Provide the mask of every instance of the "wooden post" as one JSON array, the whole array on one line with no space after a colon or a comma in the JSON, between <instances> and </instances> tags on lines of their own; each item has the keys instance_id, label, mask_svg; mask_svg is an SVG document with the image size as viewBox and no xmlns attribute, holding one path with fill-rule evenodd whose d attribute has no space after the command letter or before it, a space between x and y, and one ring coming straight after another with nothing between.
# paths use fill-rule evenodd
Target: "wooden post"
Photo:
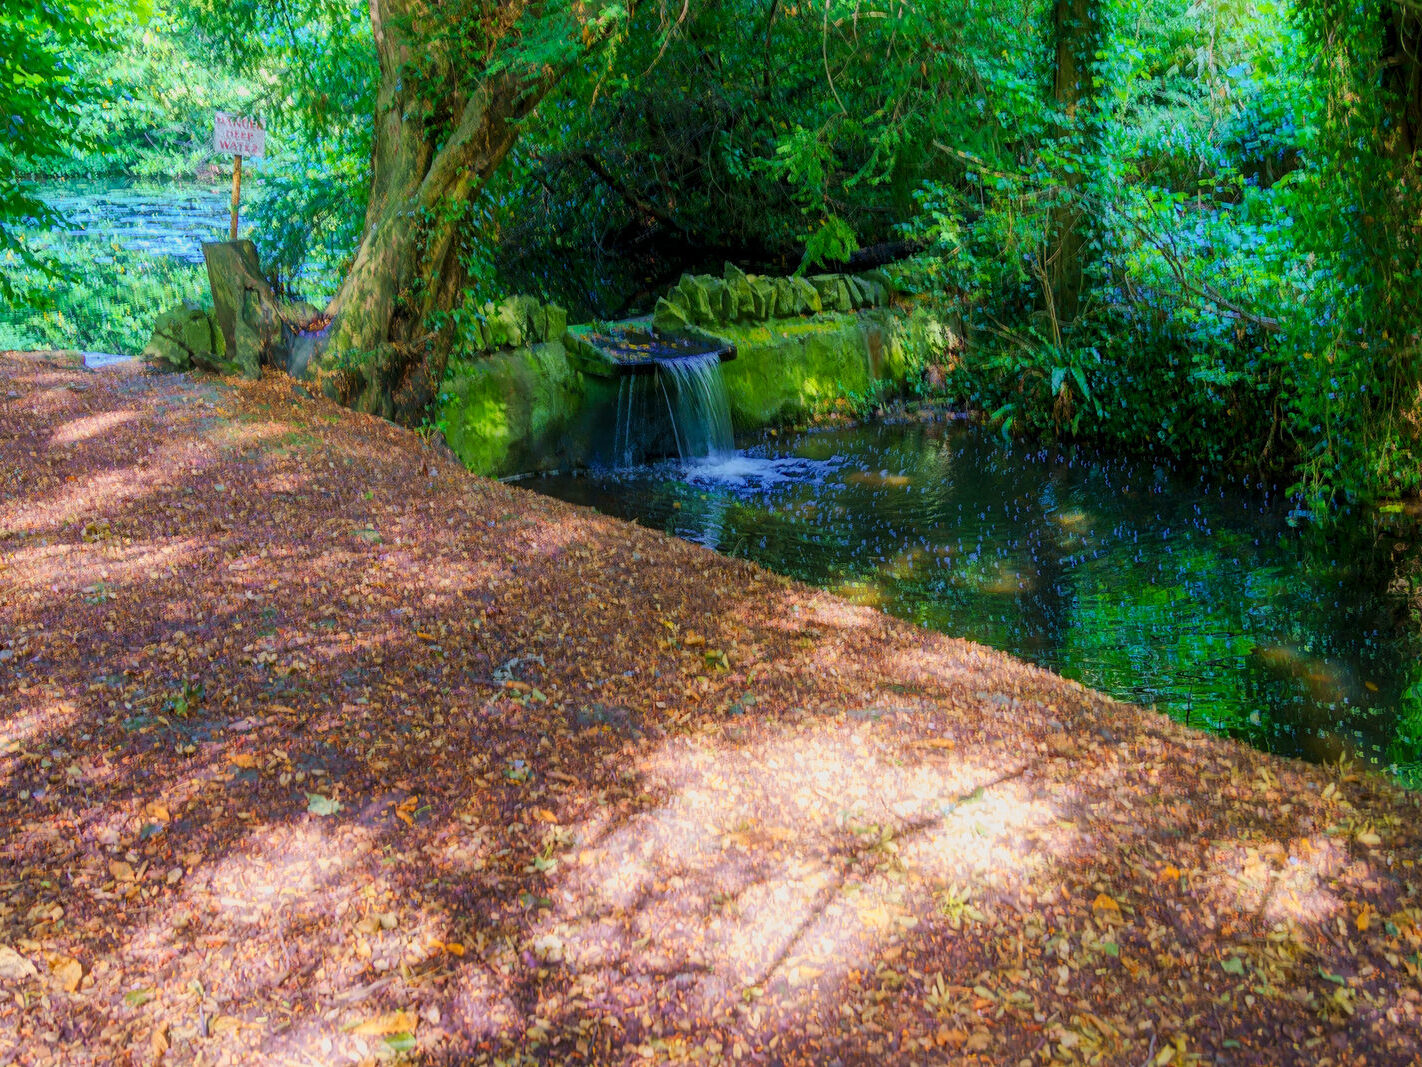
<instances>
[{"instance_id":1,"label":"wooden post","mask_svg":"<svg viewBox=\"0 0 1422 1067\"><path fill-rule=\"evenodd\" d=\"M240 196L242 165L242 155L236 154L234 158L234 165L232 185L230 232L230 239L236 241L238 233L239 205Z\"/></svg>"}]
</instances>

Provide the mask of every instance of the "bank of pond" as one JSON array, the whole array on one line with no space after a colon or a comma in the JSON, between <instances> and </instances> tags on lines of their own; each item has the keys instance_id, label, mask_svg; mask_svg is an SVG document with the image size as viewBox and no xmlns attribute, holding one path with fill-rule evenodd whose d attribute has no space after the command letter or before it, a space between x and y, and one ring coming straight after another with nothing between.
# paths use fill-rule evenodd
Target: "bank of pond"
<instances>
[{"instance_id":1,"label":"bank of pond","mask_svg":"<svg viewBox=\"0 0 1422 1067\"><path fill-rule=\"evenodd\" d=\"M1003 649L1101 690L1279 754L1317 761L1356 759L1422 786L1422 636L1414 587L1420 559L1415 542L1366 522L1328 535L1289 524L1289 500L1263 487L1185 476L1148 463L1107 458L1083 449L1030 450L958 420L866 425L758 438L731 455L533 478L522 485L701 543L933 629Z\"/></svg>"},{"instance_id":2,"label":"bank of pond","mask_svg":"<svg viewBox=\"0 0 1422 1067\"><path fill-rule=\"evenodd\" d=\"M1320 761L1355 758L1422 786L1422 626L1415 580L1422 567L1412 525L1401 516L1359 516L1326 532L1290 521L1290 500L1273 488L1198 476L1076 448L1041 450L949 417L838 426L811 432L786 427L843 420L913 388L930 364L952 356L954 333L880 274L758 277L728 265L720 275L688 275L665 293L650 316L624 323L569 325L562 309L525 297L488 302L466 317L432 417L469 468L701 543L925 626L999 648L1111 694L1277 753ZM223 205L212 189L75 188L65 206L76 228L71 240L166 260L197 277L203 238L217 238ZM164 364L221 367L234 358L214 311L191 307L171 317ZM188 363L193 334L215 351ZM144 312L150 331L160 307Z\"/></svg>"}]
</instances>

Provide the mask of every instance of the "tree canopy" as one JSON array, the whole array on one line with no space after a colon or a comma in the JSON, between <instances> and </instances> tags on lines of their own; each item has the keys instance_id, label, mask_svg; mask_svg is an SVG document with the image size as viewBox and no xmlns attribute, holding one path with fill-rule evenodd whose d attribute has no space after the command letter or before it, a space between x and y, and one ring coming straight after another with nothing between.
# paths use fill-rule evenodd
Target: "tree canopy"
<instances>
[{"instance_id":1,"label":"tree canopy","mask_svg":"<svg viewBox=\"0 0 1422 1067\"><path fill-rule=\"evenodd\" d=\"M524 290L598 317L646 308L680 271L727 260L788 270L841 261L862 247L919 253L896 267L902 288L951 310L968 342L936 375L951 400L990 412L1005 433L1087 438L1245 470L1292 471L1314 510L1416 489L1422 220L1418 151L1422 114L1422 15L1409 0L1043 0L1028 4L698 0L682 5L567 2L202 0L193 6L126 19L125 61L110 64L118 103L96 122L74 73L97 47L94 5L8 6L0 30L39 75L40 90L8 88L10 170L57 171L76 138L103 141L138 170L164 145L198 147L181 118L226 99L265 116L278 144L254 217L264 256L295 286L313 253L341 266L329 346L314 366L327 390L349 403L412 423L421 419L468 322L492 295ZM145 120L137 103L134 37L222 72L203 90L147 102L150 152L132 147ZM7 219L41 211L12 176L4 186Z\"/></svg>"}]
</instances>

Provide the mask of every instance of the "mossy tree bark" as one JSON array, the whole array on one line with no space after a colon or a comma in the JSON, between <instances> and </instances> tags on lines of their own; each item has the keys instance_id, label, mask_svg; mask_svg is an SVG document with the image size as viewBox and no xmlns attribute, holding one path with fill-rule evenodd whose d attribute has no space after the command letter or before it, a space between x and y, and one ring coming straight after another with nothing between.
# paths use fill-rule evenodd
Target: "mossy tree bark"
<instances>
[{"instance_id":1,"label":"mossy tree bark","mask_svg":"<svg viewBox=\"0 0 1422 1067\"><path fill-rule=\"evenodd\" d=\"M1055 134L1061 169L1061 191L1050 214L1046 271L1055 323L1070 324L1080 311L1091 250L1091 216L1083 201L1088 169L1099 152L1098 122L1091 110L1095 108L1093 78L1097 55L1103 40L1103 16L1099 0L1054 0L1051 18L1052 102L1058 117Z\"/></svg>"},{"instance_id":2,"label":"mossy tree bark","mask_svg":"<svg viewBox=\"0 0 1422 1067\"><path fill-rule=\"evenodd\" d=\"M467 205L504 159L516 140L519 122L537 105L563 72L553 61L509 58L520 47L519 28L540 16L537 2L467 2L433 5L423 0L369 0L379 66L370 198L362 238L351 266L331 304L329 340L309 368L327 394L352 407L406 423L417 422L437 392L455 332L448 313L458 305L466 278L461 256Z\"/></svg>"}]
</instances>

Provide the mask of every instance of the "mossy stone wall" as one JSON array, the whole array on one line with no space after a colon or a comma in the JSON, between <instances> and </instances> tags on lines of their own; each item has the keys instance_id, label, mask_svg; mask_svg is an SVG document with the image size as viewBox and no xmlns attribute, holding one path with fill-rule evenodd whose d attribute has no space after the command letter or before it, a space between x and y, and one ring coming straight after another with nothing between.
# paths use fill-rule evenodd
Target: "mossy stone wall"
<instances>
[{"instance_id":1,"label":"mossy stone wall","mask_svg":"<svg viewBox=\"0 0 1422 1067\"><path fill-rule=\"evenodd\" d=\"M753 278L729 270L718 286L688 285L690 308L700 307L702 294L721 293L721 308L737 307L738 321L714 318L704 326L685 325L678 332L737 346L737 358L722 364L735 430L743 433L769 426L805 423L842 408L844 403L892 392L915 380L925 362L954 343L947 330L922 309L907 313L874 304L885 299L887 288L836 275L809 280ZM451 361L441 392L438 413L448 443L468 467L478 473L499 477L584 466L613 430L617 392L615 380L603 382L585 376L568 354L561 322L551 323L554 340L484 354L482 346L496 342L485 331L466 354ZM754 293L760 292L759 311L779 305L766 296L767 289L792 291L791 308L816 308L760 318ZM495 305L528 321L543 306L520 298ZM822 311L825 301L846 310Z\"/></svg>"},{"instance_id":2,"label":"mossy stone wall","mask_svg":"<svg viewBox=\"0 0 1422 1067\"><path fill-rule=\"evenodd\" d=\"M736 360L722 364L734 428L741 433L769 426L801 423L832 411L845 397L865 396L875 389L878 379L873 350L882 347L883 326L874 316L848 313L746 325L722 325L706 333L737 346Z\"/></svg>"},{"instance_id":3,"label":"mossy stone wall","mask_svg":"<svg viewBox=\"0 0 1422 1067\"><path fill-rule=\"evenodd\" d=\"M471 471L496 477L537 472L577 464L587 448L577 432L586 394L584 377L572 368L562 342L547 342L501 352L478 359L452 361L440 396L439 417L448 444Z\"/></svg>"}]
</instances>

